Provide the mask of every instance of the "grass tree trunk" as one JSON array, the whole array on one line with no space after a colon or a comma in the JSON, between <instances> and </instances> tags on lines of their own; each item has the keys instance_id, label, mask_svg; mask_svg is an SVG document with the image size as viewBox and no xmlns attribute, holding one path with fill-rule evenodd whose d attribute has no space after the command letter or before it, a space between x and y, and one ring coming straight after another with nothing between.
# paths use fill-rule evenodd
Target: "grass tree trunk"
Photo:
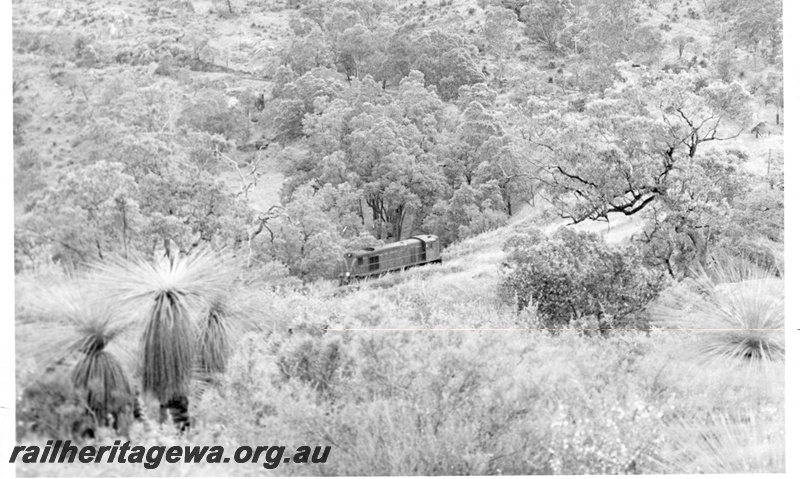
<instances>
[{"instance_id":1,"label":"grass tree trunk","mask_svg":"<svg viewBox=\"0 0 800 479\"><path fill-rule=\"evenodd\" d=\"M143 387L145 391L153 393L160 403L162 410L162 420L166 419L165 414L167 410L171 411L174 422L183 429L188 426L189 386L191 379L194 358L196 335L184 297L181 293L170 290L165 290L157 295L150 311L144 335Z\"/></svg>"}]
</instances>

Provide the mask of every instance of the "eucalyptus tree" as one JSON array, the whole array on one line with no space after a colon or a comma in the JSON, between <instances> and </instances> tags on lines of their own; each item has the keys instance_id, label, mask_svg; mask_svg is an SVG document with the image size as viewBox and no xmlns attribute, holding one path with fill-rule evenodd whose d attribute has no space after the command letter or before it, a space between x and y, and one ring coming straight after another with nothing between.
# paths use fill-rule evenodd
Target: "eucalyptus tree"
<instances>
[{"instance_id":1,"label":"eucalyptus tree","mask_svg":"<svg viewBox=\"0 0 800 479\"><path fill-rule=\"evenodd\" d=\"M425 32L415 38L412 45L414 60L410 65L410 69L419 71L424 75L425 86L435 86L437 93L442 100L448 101L456 98L460 87L481 82L485 80L475 61L477 54L477 48L471 44L461 35L438 30Z\"/></svg>"},{"instance_id":2,"label":"eucalyptus tree","mask_svg":"<svg viewBox=\"0 0 800 479\"><path fill-rule=\"evenodd\" d=\"M709 246L720 232L720 216L734 199L742 197L746 191L740 178L742 174L737 155L703 149L706 144L736 137L750 121L750 97L739 84L712 82L698 72L678 75L665 75L658 79L645 76L639 85L624 90L618 95L588 102L583 111L570 111L565 104L547 104L535 98L519 109L524 113L519 129L528 143L530 157L553 202L564 217L576 222L605 219L612 213L630 215L656 210L650 235L677 234L690 253L689 260L705 263Z\"/></svg>"},{"instance_id":3,"label":"eucalyptus tree","mask_svg":"<svg viewBox=\"0 0 800 479\"><path fill-rule=\"evenodd\" d=\"M517 40L517 32L519 25L516 15L511 11L507 9L498 7L494 7L487 10L483 31L486 42L489 50L494 56L498 69L497 75L499 83L502 87L506 69L506 57L509 53L514 51L514 45Z\"/></svg>"},{"instance_id":4,"label":"eucalyptus tree","mask_svg":"<svg viewBox=\"0 0 800 479\"><path fill-rule=\"evenodd\" d=\"M361 192L379 236L400 239L404 233L409 213L421 218L442 193L443 184L436 153L446 119L444 105L432 87L425 88L422 73L414 72L402 81L397 92L387 93L369 76L363 80L354 80L350 88L337 97L319 97L314 102L314 110L303 118L303 140L285 151L285 172L290 178L283 196L288 199L295 187L314 181L321 185L329 183L335 187L347 182Z\"/></svg>"},{"instance_id":5,"label":"eucalyptus tree","mask_svg":"<svg viewBox=\"0 0 800 479\"><path fill-rule=\"evenodd\" d=\"M25 212L17 220L15 235L19 240L30 239L30 247L47 245L51 256L70 264L104 258L110 255L134 252L144 243L141 231L145 221L141 208L139 188L132 176L124 172L124 164L101 161L94 164L73 169L60 176L55 184L37 192L30 197Z\"/></svg>"},{"instance_id":6,"label":"eucalyptus tree","mask_svg":"<svg viewBox=\"0 0 800 479\"><path fill-rule=\"evenodd\" d=\"M565 111L566 105L548 105L534 99L520 109L529 126L520 128L544 168L546 180L559 200L572 199L561 203L565 215L577 222L587 219L601 219L613 212L633 215L667 194L671 179L680 173L681 165L694 163L701 145L733 138L742 132L750 116L749 103L750 97L739 84L708 83L698 75L681 74L667 76L650 87L631 89L614 98L598 99L587 103L584 112Z\"/></svg>"}]
</instances>

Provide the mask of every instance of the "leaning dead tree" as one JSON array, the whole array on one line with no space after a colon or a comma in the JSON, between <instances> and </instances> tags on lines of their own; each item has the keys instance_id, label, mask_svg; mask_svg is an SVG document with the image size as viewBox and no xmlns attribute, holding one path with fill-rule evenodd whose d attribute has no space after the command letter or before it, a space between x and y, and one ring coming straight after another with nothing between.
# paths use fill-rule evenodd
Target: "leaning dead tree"
<instances>
[{"instance_id":1,"label":"leaning dead tree","mask_svg":"<svg viewBox=\"0 0 800 479\"><path fill-rule=\"evenodd\" d=\"M248 251L247 266L251 266L253 253L252 248L252 241L260 234L266 230L270 236L270 242L274 241L274 234L271 228L269 227L268 222L279 217L288 217L285 211L285 208L276 205L271 207L265 212L259 213L256 219L256 223L248 232L247 239Z\"/></svg>"},{"instance_id":2,"label":"leaning dead tree","mask_svg":"<svg viewBox=\"0 0 800 479\"><path fill-rule=\"evenodd\" d=\"M239 162L217 150L217 155L219 159L231 165L238 176L241 182L240 190L235 195L240 196L247 200L250 192L257 186L260 173L259 168L265 155L255 152L249 155L244 166L240 166Z\"/></svg>"}]
</instances>

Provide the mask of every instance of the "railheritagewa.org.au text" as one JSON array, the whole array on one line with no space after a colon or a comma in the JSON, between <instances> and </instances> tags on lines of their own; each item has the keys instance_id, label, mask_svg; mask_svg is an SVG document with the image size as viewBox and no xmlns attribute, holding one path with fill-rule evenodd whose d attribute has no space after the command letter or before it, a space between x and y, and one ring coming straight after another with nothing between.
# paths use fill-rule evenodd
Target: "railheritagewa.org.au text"
<instances>
[{"instance_id":1,"label":"railheritagewa.org.au text","mask_svg":"<svg viewBox=\"0 0 800 479\"><path fill-rule=\"evenodd\" d=\"M301 464L327 462L331 446L302 446L292 449L285 446L241 446L236 448L232 455L226 455L224 446L131 446L129 441L122 443L118 440L111 446L75 446L70 441L50 440L44 447L19 445L14 447L9 462L36 463L128 463L141 464L147 469L157 469L163 460L168 463L207 463L211 464L246 463L260 464L267 469L273 469L282 464L290 463Z\"/></svg>"}]
</instances>

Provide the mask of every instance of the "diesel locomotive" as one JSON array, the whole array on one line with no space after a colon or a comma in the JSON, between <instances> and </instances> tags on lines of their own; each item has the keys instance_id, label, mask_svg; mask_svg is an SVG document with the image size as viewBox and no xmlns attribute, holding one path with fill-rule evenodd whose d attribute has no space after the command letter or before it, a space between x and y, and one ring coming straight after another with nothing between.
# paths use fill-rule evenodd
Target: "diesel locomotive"
<instances>
[{"instance_id":1,"label":"diesel locomotive","mask_svg":"<svg viewBox=\"0 0 800 479\"><path fill-rule=\"evenodd\" d=\"M353 280L368 277L430 263L441 263L441 243L436 235L418 235L406 240L385 245L345 253L340 269L339 278L340 284L346 284Z\"/></svg>"}]
</instances>

